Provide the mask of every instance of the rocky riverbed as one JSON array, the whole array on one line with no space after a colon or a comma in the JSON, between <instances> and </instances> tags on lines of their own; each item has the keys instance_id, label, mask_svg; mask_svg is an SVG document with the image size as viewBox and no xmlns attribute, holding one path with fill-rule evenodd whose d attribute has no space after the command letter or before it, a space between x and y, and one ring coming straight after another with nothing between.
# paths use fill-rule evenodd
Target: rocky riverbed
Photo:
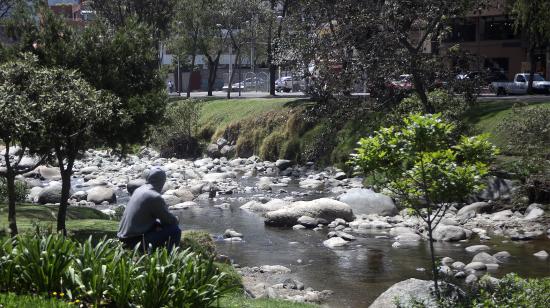
<instances>
[{"instance_id":1,"label":"rocky riverbed","mask_svg":"<svg viewBox=\"0 0 550 308\"><path fill-rule=\"evenodd\" d=\"M391 198L362 187L362 178L348 178L345 173L335 168L316 169L313 163L297 167L289 161L265 162L256 157L231 159L221 158L205 158L193 161L160 158L154 150L144 148L138 155L130 155L123 159L111 155L106 151L89 150L75 165L71 205L95 207L110 215L117 215L133 190L143 184L151 166L161 166L167 173L168 179L163 190L164 200L179 217L184 229L197 228L208 230L217 240L220 251L242 266L240 270L250 294L259 297L275 297L308 302L324 302L334 306L366 306L392 284L411 277L424 279L429 278L426 246L427 230L422 221L397 207ZM434 234L438 256L443 258L440 271L461 283L474 283L479 276L489 272L497 276L509 271L521 271L521 262L528 262L543 275L550 275L550 263L546 252L550 251L548 206L533 204L524 212L497 207L494 199L507 199L514 186L511 182L492 178L487 190L475 198L478 202L450 207ZM60 176L56 167L43 166L21 177L29 186L29 200L40 204L57 203L60 197ZM23 164L33 164L33 157L24 157ZM527 269L524 275L537 275Z\"/></svg>"}]
</instances>

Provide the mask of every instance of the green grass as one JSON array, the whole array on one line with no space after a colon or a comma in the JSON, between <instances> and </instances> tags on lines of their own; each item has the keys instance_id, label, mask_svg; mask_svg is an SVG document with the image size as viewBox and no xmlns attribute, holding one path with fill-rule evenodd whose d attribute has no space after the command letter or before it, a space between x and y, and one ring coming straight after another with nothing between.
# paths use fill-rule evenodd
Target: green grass
<instances>
[{"instance_id":1,"label":"green grass","mask_svg":"<svg viewBox=\"0 0 550 308\"><path fill-rule=\"evenodd\" d=\"M266 112L283 109L285 105L298 100L295 98L263 98L261 99L248 99L214 100L206 102L203 108L200 121L201 126L209 126L215 129L228 125L230 123L238 121L251 116L258 115Z\"/></svg>"},{"instance_id":2,"label":"green grass","mask_svg":"<svg viewBox=\"0 0 550 308\"><path fill-rule=\"evenodd\" d=\"M17 295L13 293L0 293L0 307L11 308L49 308L78 307L57 299L51 298L47 299L39 296L33 295Z\"/></svg>"},{"instance_id":3,"label":"green grass","mask_svg":"<svg viewBox=\"0 0 550 308\"><path fill-rule=\"evenodd\" d=\"M118 229L118 221L109 220L108 216L97 210L92 208L78 207L69 207L67 213L67 218L66 225L68 231L77 235L84 235L113 236ZM18 204L16 207L16 218L19 231L23 232L31 230L35 225L39 225L41 229L51 230L55 230L57 213L57 206L50 206L26 204ZM0 229L4 230L8 228L7 205L0 204Z\"/></svg>"},{"instance_id":4,"label":"green grass","mask_svg":"<svg viewBox=\"0 0 550 308\"><path fill-rule=\"evenodd\" d=\"M220 307L229 308L306 308L319 307L311 304L297 303L288 301L272 299L253 299L247 298L243 295L237 294L232 294L231 296L227 296L221 299L219 305Z\"/></svg>"},{"instance_id":5,"label":"green grass","mask_svg":"<svg viewBox=\"0 0 550 308\"><path fill-rule=\"evenodd\" d=\"M502 128L503 122L508 116L512 114L514 105L523 102L519 101L489 101L485 102L481 102L475 107L472 110L467 117L468 122L473 125L476 133L490 133L490 141L501 148L506 147L508 138L506 130ZM542 105L546 107L550 108L550 100L546 102L529 103L528 106Z\"/></svg>"}]
</instances>

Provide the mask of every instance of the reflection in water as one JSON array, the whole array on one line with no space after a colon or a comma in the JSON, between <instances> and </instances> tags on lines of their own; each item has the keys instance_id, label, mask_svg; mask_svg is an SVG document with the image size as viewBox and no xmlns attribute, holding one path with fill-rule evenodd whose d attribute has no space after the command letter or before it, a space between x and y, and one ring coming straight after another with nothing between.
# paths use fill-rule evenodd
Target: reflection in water
<instances>
[{"instance_id":1,"label":"reflection in water","mask_svg":"<svg viewBox=\"0 0 550 308\"><path fill-rule=\"evenodd\" d=\"M202 204L198 207L182 211L178 213L183 229L202 229L219 236L228 228L232 228L244 235L244 242L226 242L221 239L216 243L220 252L229 256L237 263L243 266L254 266L279 264L289 267L306 285L318 290L329 289L335 292L329 304L335 307L366 307L380 294L395 283L409 278L430 279L430 266L429 247L425 241L405 244L398 248L392 248L393 239L387 238L376 238L377 235L388 235L386 231L372 231L357 235L357 240L348 247L340 250L331 250L321 244L326 238L327 230L317 232L310 230L294 230L266 227L259 216L239 208L242 203L233 200L222 200L231 203L231 208L224 210L212 207L212 203ZM491 247L491 253L506 250L514 256L506 263L501 265L494 275L501 276L509 272L517 272L522 276L537 277L550 276L550 259L544 260L537 259L532 254L543 249L550 251L550 241L546 239L524 243L508 242L502 243L502 239L494 238L492 241L482 243ZM436 254L440 258L448 256L468 264L474 256L465 252L464 248L480 242L473 240L466 243L435 243ZM417 271L417 268L425 268L425 271ZM312 195L307 198L315 198L320 197Z\"/></svg>"}]
</instances>

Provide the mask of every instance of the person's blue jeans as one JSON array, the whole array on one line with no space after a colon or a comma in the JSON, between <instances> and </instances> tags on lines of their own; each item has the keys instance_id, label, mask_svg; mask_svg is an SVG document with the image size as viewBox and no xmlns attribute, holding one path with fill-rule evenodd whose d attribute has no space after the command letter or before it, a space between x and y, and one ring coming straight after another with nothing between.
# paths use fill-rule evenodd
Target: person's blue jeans
<instances>
[{"instance_id":1,"label":"person's blue jeans","mask_svg":"<svg viewBox=\"0 0 550 308\"><path fill-rule=\"evenodd\" d=\"M147 247L151 246L152 250L161 247L166 247L170 252L175 246L179 245L181 237L181 230L178 225L161 225L144 234L143 239L146 248Z\"/></svg>"}]
</instances>

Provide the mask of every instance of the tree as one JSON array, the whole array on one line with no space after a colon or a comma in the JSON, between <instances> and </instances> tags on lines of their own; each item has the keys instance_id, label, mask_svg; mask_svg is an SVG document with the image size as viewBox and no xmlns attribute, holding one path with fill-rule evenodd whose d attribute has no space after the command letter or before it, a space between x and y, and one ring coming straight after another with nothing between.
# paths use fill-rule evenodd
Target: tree
<instances>
[{"instance_id":1,"label":"tree","mask_svg":"<svg viewBox=\"0 0 550 308\"><path fill-rule=\"evenodd\" d=\"M126 18L124 24L115 29L106 21L101 18L89 24L83 29L73 28L46 6L26 6L27 11L21 12L21 16L14 21L11 33L17 43L13 48L31 52L37 55L41 65L52 67L61 67L71 70L78 70L83 78L96 89L108 91L120 98L125 115L130 116L130 121L117 120L112 123L118 126L114 130L103 132L110 137L103 139L109 142L106 145L125 152L129 145L141 142L146 139L150 127L157 124L162 118L167 100L165 89L158 63L158 54L155 41L151 34L151 27L130 16ZM40 24L35 21L35 16L40 16Z\"/></svg>"},{"instance_id":2,"label":"tree","mask_svg":"<svg viewBox=\"0 0 550 308\"><path fill-rule=\"evenodd\" d=\"M0 176L6 178L8 202L8 217L10 233L14 237L18 232L16 217L16 196L15 177L33 170L45 161L49 151L43 144L41 133L44 124L39 111L40 101L40 91L32 86L38 67L36 58L26 54L20 59L0 65L0 124L0 139L4 145L3 162L4 167L0 169ZM38 158L27 162L23 162L24 154L38 154Z\"/></svg>"},{"instance_id":3,"label":"tree","mask_svg":"<svg viewBox=\"0 0 550 308\"><path fill-rule=\"evenodd\" d=\"M4 18L4 17L8 16L9 13L11 9L15 6L16 2L16 0L0 0L0 19Z\"/></svg>"},{"instance_id":4,"label":"tree","mask_svg":"<svg viewBox=\"0 0 550 308\"><path fill-rule=\"evenodd\" d=\"M413 114L404 119L403 125L382 128L370 137L361 139L354 155L349 163L357 167L358 173L371 177L376 189L383 189L392 193L402 204L410 209L426 223L430 248L433 278L437 296L439 299L438 276L433 244L433 232L440 222L452 202L461 201L472 193L481 189L483 177L488 174L488 164L498 150L487 141L486 136L462 137L457 141L453 138L455 126L444 121L439 114L433 115Z\"/></svg>"},{"instance_id":5,"label":"tree","mask_svg":"<svg viewBox=\"0 0 550 308\"><path fill-rule=\"evenodd\" d=\"M287 16L289 9L295 1L293 0L269 0L269 13L266 17L267 29L267 64L269 68L269 89L270 95L275 96L275 86L276 72L277 68L275 54L279 47L279 42L281 39L283 32L283 22Z\"/></svg>"},{"instance_id":6,"label":"tree","mask_svg":"<svg viewBox=\"0 0 550 308\"><path fill-rule=\"evenodd\" d=\"M530 66L531 65L528 87L528 93L533 93L533 82L536 66L536 52L539 50L543 50L550 45L550 2L546 0L509 0L511 7L511 15L514 17L516 30L518 32L523 32L527 38L529 45Z\"/></svg>"},{"instance_id":7,"label":"tree","mask_svg":"<svg viewBox=\"0 0 550 308\"><path fill-rule=\"evenodd\" d=\"M169 47L180 63L187 62L188 55L191 57L190 72L192 74L195 68L196 59L197 55L200 35L203 30L206 9L210 1L206 0L201 0L197 1L191 0L181 0L176 3L176 11L172 25L172 32L169 41ZM188 98L191 96L191 85L192 79L190 75L186 94ZM178 76L178 92L181 86L180 76Z\"/></svg>"},{"instance_id":8,"label":"tree","mask_svg":"<svg viewBox=\"0 0 550 308\"><path fill-rule=\"evenodd\" d=\"M41 68L36 74L31 86L39 96L39 111L41 115L40 120L43 125L40 135L43 140L52 150L60 170L62 181L62 191L57 220L57 230L66 233L65 221L71 186L71 179L74 163L77 156L90 147L105 144L105 139L109 137L103 133L113 130L113 121L119 121L124 118L122 107L118 98L106 92L96 90L75 71L58 68Z\"/></svg>"}]
</instances>

